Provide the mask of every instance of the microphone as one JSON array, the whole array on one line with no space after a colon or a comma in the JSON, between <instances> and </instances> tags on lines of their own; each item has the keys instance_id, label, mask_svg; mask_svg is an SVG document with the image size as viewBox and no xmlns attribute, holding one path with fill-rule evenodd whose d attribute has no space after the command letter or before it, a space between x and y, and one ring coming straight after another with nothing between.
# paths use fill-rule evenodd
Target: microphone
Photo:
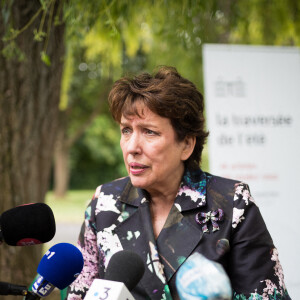
<instances>
[{"instance_id":1,"label":"microphone","mask_svg":"<svg viewBox=\"0 0 300 300\"><path fill-rule=\"evenodd\" d=\"M32 203L15 207L6 211L1 215L0 222L0 242L2 241L11 246L23 246L34 245L48 242L54 237L56 229L54 216L50 207L43 203Z\"/></svg>"},{"instance_id":2,"label":"microphone","mask_svg":"<svg viewBox=\"0 0 300 300\"><path fill-rule=\"evenodd\" d=\"M232 291L230 281L222 265L206 258L202 255L198 253L194 253L185 261L178 271L176 278L176 287L181 300L220 300L218 299L227 300L232 299Z\"/></svg>"},{"instance_id":3,"label":"microphone","mask_svg":"<svg viewBox=\"0 0 300 300\"><path fill-rule=\"evenodd\" d=\"M48 296L53 290L56 287L61 290L65 289L67 287L75 280L82 270L84 262L82 254L78 248L71 244L67 243L58 243L50 248L45 254L41 260L37 269L37 276L32 284L31 291L25 299L27 300L32 299L37 299Z\"/></svg>"},{"instance_id":4,"label":"microphone","mask_svg":"<svg viewBox=\"0 0 300 300\"><path fill-rule=\"evenodd\" d=\"M17 285L5 282L0 282L0 295L20 295L25 296L27 293L27 287L25 286Z\"/></svg>"},{"instance_id":5,"label":"microphone","mask_svg":"<svg viewBox=\"0 0 300 300\"><path fill-rule=\"evenodd\" d=\"M140 256L134 252L126 250L122 250L112 255L108 264L104 278L105 279L95 279L92 284L84 299L87 300L105 300L134 300L134 299L130 292L138 283L142 277L144 273L145 269L144 264Z\"/></svg>"}]
</instances>

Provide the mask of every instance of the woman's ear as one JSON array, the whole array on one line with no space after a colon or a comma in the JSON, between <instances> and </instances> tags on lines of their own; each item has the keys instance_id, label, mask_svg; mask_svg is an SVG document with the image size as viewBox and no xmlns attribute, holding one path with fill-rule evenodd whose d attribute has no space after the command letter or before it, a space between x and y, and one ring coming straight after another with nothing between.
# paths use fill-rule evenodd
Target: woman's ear
<instances>
[{"instance_id":1,"label":"woman's ear","mask_svg":"<svg viewBox=\"0 0 300 300\"><path fill-rule=\"evenodd\" d=\"M183 140L184 145L181 158L184 161L188 159L190 157L193 152L196 142L196 137L194 136L187 136L186 138L185 136L184 142Z\"/></svg>"}]
</instances>

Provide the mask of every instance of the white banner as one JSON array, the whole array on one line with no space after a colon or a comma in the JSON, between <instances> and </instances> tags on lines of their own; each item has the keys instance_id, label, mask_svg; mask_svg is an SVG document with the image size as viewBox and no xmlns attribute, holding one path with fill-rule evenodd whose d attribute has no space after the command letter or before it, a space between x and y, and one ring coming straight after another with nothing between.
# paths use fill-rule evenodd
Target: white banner
<instances>
[{"instance_id":1,"label":"white banner","mask_svg":"<svg viewBox=\"0 0 300 300\"><path fill-rule=\"evenodd\" d=\"M291 297L295 299L300 295L300 277L298 273L300 269L300 240L299 225L300 201L298 191L300 183L300 48L290 47L253 46L208 44L203 49L204 63L204 73L207 125L210 135L208 139L210 173L243 181L249 184L251 192L261 211L268 228L279 251L279 258L283 266L286 284Z\"/></svg>"}]
</instances>

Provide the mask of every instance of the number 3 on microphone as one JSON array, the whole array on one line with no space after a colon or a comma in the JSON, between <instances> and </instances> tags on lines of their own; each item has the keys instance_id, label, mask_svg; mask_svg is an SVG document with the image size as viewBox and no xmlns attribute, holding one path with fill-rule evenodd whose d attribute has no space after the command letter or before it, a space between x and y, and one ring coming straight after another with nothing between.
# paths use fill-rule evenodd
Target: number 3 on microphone
<instances>
[{"instance_id":1,"label":"number 3 on microphone","mask_svg":"<svg viewBox=\"0 0 300 300\"><path fill-rule=\"evenodd\" d=\"M99 300L106 300L109 296L109 292L111 289L112 288L104 287L103 296L101 296L100 295Z\"/></svg>"}]
</instances>

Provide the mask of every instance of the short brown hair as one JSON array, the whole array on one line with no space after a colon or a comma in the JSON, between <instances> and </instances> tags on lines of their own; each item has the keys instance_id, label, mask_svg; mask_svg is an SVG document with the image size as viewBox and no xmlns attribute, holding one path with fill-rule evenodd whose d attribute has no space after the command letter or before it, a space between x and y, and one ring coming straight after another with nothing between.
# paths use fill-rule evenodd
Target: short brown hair
<instances>
[{"instance_id":1,"label":"short brown hair","mask_svg":"<svg viewBox=\"0 0 300 300\"><path fill-rule=\"evenodd\" d=\"M134 77L124 77L115 82L109 95L109 102L110 110L115 121L120 123L122 115L126 116L136 114L138 114L135 104L136 100L141 100L151 111L162 117L169 118L179 141L183 141L186 136L192 136L196 137L196 142L194 150L190 157L185 163L190 168L194 168L199 166L202 152L208 133L205 129L205 121L203 113L204 107L204 103L203 96L192 82L182 77L174 67L168 67L164 66L159 68L157 72L152 76L146 72Z\"/></svg>"}]
</instances>

